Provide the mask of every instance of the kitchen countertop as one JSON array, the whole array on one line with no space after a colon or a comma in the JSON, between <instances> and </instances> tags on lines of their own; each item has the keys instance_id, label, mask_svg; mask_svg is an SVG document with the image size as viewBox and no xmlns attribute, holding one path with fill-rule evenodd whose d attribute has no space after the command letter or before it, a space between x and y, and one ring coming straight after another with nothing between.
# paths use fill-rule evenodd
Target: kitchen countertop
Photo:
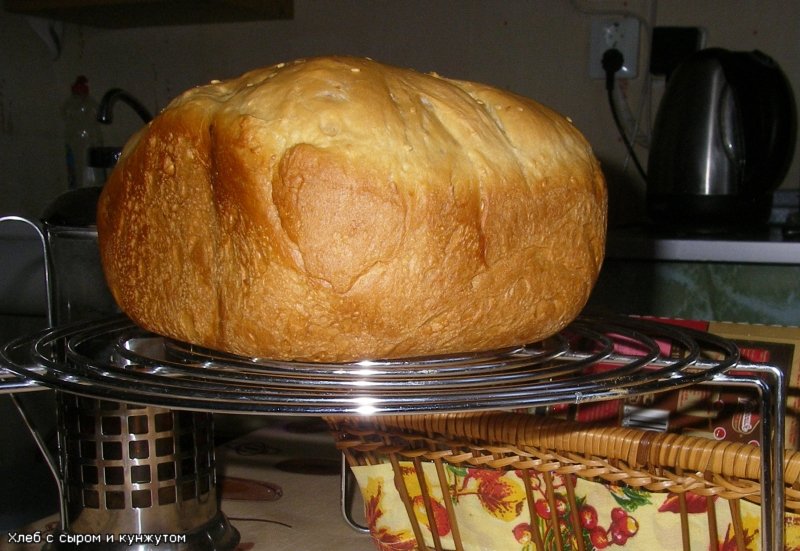
<instances>
[{"instance_id":1,"label":"kitchen countertop","mask_svg":"<svg viewBox=\"0 0 800 551\"><path fill-rule=\"evenodd\" d=\"M800 265L800 239L790 240L784 239L780 227L773 227L757 234L744 234L727 236L711 235L695 235L658 231L643 225L609 229L606 258L620 260L640 260L737 263L748 264L761 264Z\"/></svg>"}]
</instances>

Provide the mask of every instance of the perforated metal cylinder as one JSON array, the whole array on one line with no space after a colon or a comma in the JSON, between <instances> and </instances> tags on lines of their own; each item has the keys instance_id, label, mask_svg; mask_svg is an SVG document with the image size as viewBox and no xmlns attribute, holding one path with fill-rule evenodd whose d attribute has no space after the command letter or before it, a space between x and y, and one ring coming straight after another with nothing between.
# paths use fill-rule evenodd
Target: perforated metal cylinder
<instances>
[{"instance_id":1,"label":"perforated metal cylinder","mask_svg":"<svg viewBox=\"0 0 800 551\"><path fill-rule=\"evenodd\" d=\"M125 534L182 534L192 536L178 549L226 549L234 546L238 536L219 511L217 497L212 414L204 412L191 412L87 398L67 393L58 393L60 459L64 476L69 533L114 535ZM198 531L209 530L220 532L219 522L224 523L220 542L209 547L207 534L202 538L207 542L201 547L192 546Z\"/></svg>"}]
</instances>

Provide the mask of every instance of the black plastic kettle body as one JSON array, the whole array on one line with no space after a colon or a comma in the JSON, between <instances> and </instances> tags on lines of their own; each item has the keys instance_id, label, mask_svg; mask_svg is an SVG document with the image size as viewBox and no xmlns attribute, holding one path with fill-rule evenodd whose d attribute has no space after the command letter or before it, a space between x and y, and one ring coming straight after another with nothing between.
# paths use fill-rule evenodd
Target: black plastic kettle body
<instances>
[{"instance_id":1,"label":"black plastic kettle body","mask_svg":"<svg viewBox=\"0 0 800 551\"><path fill-rule=\"evenodd\" d=\"M773 60L761 52L736 52L714 48L699 51L691 56L676 69L668 82L655 121L648 164L647 199L648 215L655 224L701 230L718 231L766 224L770 214L773 193L785 176L793 156L796 132L795 104L791 88L784 74Z\"/></svg>"}]
</instances>

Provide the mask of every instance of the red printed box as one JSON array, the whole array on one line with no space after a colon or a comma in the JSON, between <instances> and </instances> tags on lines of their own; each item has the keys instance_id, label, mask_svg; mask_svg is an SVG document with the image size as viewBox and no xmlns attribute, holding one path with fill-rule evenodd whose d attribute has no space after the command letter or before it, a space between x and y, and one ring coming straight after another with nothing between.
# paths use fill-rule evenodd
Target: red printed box
<instances>
[{"instance_id":1,"label":"red printed box","mask_svg":"<svg viewBox=\"0 0 800 551\"><path fill-rule=\"evenodd\" d=\"M618 400L569 405L551 409L548 413L564 418L590 422L605 422L646 430L667 431L721 440L742 442L760 445L760 417L757 391L742 388L714 385L710 386L695 386L666 392L636 396ZM779 367L785 374L788 391L786 419L786 448L800 450L800 328L732 323L666 319L657 321L709 332L736 342L743 360L754 363L766 363ZM667 355L671 352L662 344L662 353Z\"/></svg>"}]
</instances>

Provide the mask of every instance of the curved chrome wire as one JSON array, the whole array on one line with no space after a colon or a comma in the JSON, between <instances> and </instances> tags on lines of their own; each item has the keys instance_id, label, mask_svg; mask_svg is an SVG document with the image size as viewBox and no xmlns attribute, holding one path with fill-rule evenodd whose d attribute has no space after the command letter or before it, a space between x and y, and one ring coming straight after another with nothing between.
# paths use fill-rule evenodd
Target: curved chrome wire
<instances>
[{"instance_id":1,"label":"curved chrome wire","mask_svg":"<svg viewBox=\"0 0 800 551\"><path fill-rule=\"evenodd\" d=\"M233 356L172 341L140 329L122 315L105 319L58 327L10 342L0 350L0 358L14 373L39 384L94 397L183 409L211 410L234 413L361 414L440 412L534 407L573 402L592 401L642 394L701 382L729 369L740 359L735 344L706 333L633 318L579 318L559 334L542 342L485 353L337 363L291 362ZM665 342L672 351L668 356L660 351ZM715 359L702 355L711 348Z\"/></svg>"},{"instance_id":2,"label":"curved chrome wire","mask_svg":"<svg viewBox=\"0 0 800 551\"><path fill-rule=\"evenodd\" d=\"M52 277L46 238L44 230L39 222L25 217L14 215L8 215L4 216L0 216L0 224L9 223L18 223L27 226L33 230L41 246L41 250L43 262L44 284L47 305L51 305L53 299L51 289L51 281ZM27 378L3 369L3 365L0 365L0 392L4 393L21 392L35 389L36 385L35 382ZM47 320L49 325L53 324L52 316L51 312L52 308L48 308L48 313Z\"/></svg>"}]
</instances>

